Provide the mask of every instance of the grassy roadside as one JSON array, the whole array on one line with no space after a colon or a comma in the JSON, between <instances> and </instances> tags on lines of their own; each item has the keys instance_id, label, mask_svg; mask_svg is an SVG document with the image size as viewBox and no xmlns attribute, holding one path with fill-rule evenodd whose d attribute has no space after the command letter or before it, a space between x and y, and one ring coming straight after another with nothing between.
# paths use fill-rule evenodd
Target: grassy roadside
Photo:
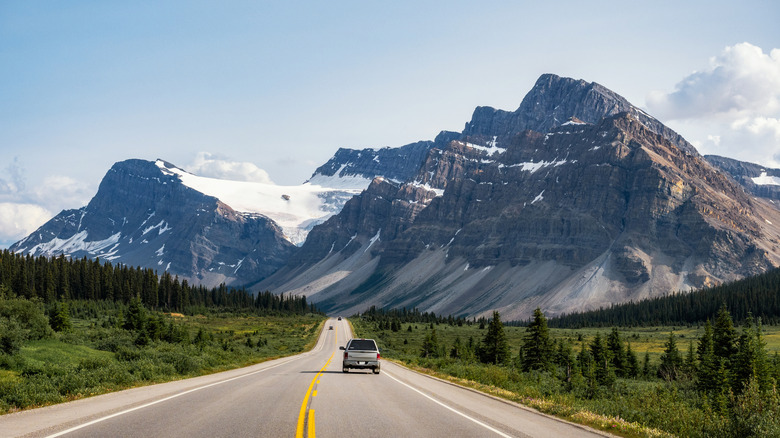
<instances>
[{"instance_id":1,"label":"grassy roadside","mask_svg":"<svg viewBox=\"0 0 780 438\"><path fill-rule=\"evenodd\" d=\"M435 358L422 358L420 353L423 342L435 329L442 351L447 352L457 341L464 345L480 343L486 332L475 325L461 325L413 323L403 323L399 330L380 329L376 323L351 317L356 336L375 338L379 344L384 358L396 361L414 370L513 401L557 417L625 437L696 436L729 436L725 418L701 407L707 405L694 390L692 382L666 382L653 376L639 379L618 378L611 388L603 388L590 398L565 389L558 375L539 372L521 372L516 363L500 366L482 364L472 359L453 359L447 353ZM703 331L703 327L677 327L621 328L621 336L628 341L641 360L647 353L652 367L657 366L670 330L678 336L680 349L684 352L688 349L688 340L695 341ZM596 335L606 336L611 328L579 330L550 329L551 337L569 341L577 352L581 345L590 343ZM525 334L525 328L505 326L505 332L513 357L517 356ZM764 327L765 337L770 355L780 348L780 327Z\"/></svg>"},{"instance_id":2,"label":"grassy roadside","mask_svg":"<svg viewBox=\"0 0 780 438\"><path fill-rule=\"evenodd\" d=\"M146 324L142 330L122 328L122 314L127 312L126 307L118 305L97 312L83 311L76 302L70 329L41 339L26 340L14 354L0 354L0 414L73 400L123 389L202 375L250 365L276 358L296 354L313 347L325 320L323 315L258 316L247 312L215 312L205 315L174 315L151 312L145 313Z\"/></svg>"}]
</instances>

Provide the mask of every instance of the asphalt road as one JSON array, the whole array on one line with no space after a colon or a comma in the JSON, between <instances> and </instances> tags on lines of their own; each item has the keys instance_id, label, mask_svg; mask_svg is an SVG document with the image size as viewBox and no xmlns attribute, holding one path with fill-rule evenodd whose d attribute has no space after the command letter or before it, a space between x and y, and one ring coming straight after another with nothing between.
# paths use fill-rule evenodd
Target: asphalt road
<instances>
[{"instance_id":1,"label":"asphalt road","mask_svg":"<svg viewBox=\"0 0 780 438\"><path fill-rule=\"evenodd\" d=\"M489 437L594 437L607 435L596 431L549 417L523 407L422 375L385 361L379 375L357 370L341 373L341 347L351 335L347 321L328 320L316 347L310 352L241 369L180 381L128 390L48 407L0 416L0 436L5 437L219 437Z\"/></svg>"}]
</instances>

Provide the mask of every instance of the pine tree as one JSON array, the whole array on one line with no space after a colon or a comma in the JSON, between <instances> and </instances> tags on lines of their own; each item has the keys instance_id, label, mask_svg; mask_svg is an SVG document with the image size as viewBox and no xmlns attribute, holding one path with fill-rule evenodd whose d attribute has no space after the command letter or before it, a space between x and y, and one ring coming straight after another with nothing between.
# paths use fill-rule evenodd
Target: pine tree
<instances>
[{"instance_id":1,"label":"pine tree","mask_svg":"<svg viewBox=\"0 0 780 438\"><path fill-rule=\"evenodd\" d=\"M509 358L509 349L503 324L500 319L499 311L493 311L493 317L488 326L486 334L482 341L480 349L480 359L483 363L496 364L501 364L506 362Z\"/></svg>"},{"instance_id":2,"label":"pine tree","mask_svg":"<svg viewBox=\"0 0 780 438\"><path fill-rule=\"evenodd\" d=\"M632 348L630 343L627 343L626 351L627 369L627 377L634 378L638 378L640 371L638 359L635 352L633 352Z\"/></svg>"},{"instance_id":3,"label":"pine tree","mask_svg":"<svg viewBox=\"0 0 780 438\"><path fill-rule=\"evenodd\" d=\"M565 375L565 381L570 383L574 374L577 361L573 353L571 343L561 340L557 343L557 347L554 361L563 371Z\"/></svg>"},{"instance_id":4,"label":"pine tree","mask_svg":"<svg viewBox=\"0 0 780 438\"><path fill-rule=\"evenodd\" d=\"M697 372L697 368L695 352L694 344L692 340L689 343L689 345L687 353L683 363L683 369L685 373L689 376L693 378Z\"/></svg>"},{"instance_id":5,"label":"pine tree","mask_svg":"<svg viewBox=\"0 0 780 438\"><path fill-rule=\"evenodd\" d=\"M697 387L700 391L708 392L713 391L716 387L716 376L719 366L717 359L714 353L713 340L713 332L711 323L707 319L704 329L704 333L700 339L697 349L698 371L696 375Z\"/></svg>"},{"instance_id":6,"label":"pine tree","mask_svg":"<svg viewBox=\"0 0 780 438\"><path fill-rule=\"evenodd\" d=\"M132 299L128 308L128 312L123 325L123 328L127 330L135 330L139 331L144 328L146 321L146 313L139 298Z\"/></svg>"},{"instance_id":7,"label":"pine tree","mask_svg":"<svg viewBox=\"0 0 780 438\"><path fill-rule=\"evenodd\" d=\"M670 332L669 338L665 344L665 350L660 359L661 363L658 370L658 377L668 380L676 380L681 376L683 364L683 359L678 349L674 332Z\"/></svg>"},{"instance_id":8,"label":"pine tree","mask_svg":"<svg viewBox=\"0 0 780 438\"><path fill-rule=\"evenodd\" d=\"M68 331L71 327L70 311L67 302L55 302L50 314L49 323L52 329L57 332Z\"/></svg>"},{"instance_id":9,"label":"pine tree","mask_svg":"<svg viewBox=\"0 0 780 438\"><path fill-rule=\"evenodd\" d=\"M611 356L605 342L600 333L597 333L590 345L590 351L594 361L595 375L597 381L600 385L607 386L611 386L615 380L615 374L613 366L612 368Z\"/></svg>"},{"instance_id":10,"label":"pine tree","mask_svg":"<svg viewBox=\"0 0 780 438\"><path fill-rule=\"evenodd\" d=\"M586 396L590 398L594 397L598 391L599 383L597 378L596 365L590 351L586 346L585 342L583 342L579 353L577 359L578 368L584 381ZM577 376L575 375L575 381Z\"/></svg>"},{"instance_id":11,"label":"pine tree","mask_svg":"<svg viewBox=\"0 0 780 438\"><path fill-rule=\"evenodd\" d=\"M550 338L546 319L540 308L535 308L533 320L527 327L522 350L522 367L524 371L537 370L552 370L553 348Z\"/></svg>"},{"instance_id":12,"label":"pine tree","mask_svg":"<svg viewBox=\"0 0 780 438\"><path fill-rule=\"evenodd\" d=\"M769 388L769 375L768 362L766 356L765 343L761 334L760 321L757 329L754 325L752 316L748 316L739 339L737 346L737 352L732 362L733 389L735 393L740 393L749 380L754 379L763 391Z\"/></svg>"},{"instance_id":13,"label":"pine tree","mask_svg":"<svg viewBox=\"0 0 780 438\"><path fill-rule=\"evenodd\" d=\"M646 351L643 361L642 373L643 377L647 378L652 374L651 369L650 362L650 358L649 351Z\"/></svg>"},{"instance_id":14,"label":"pine tree","mask_svg":"<svg viewBox=\"0 0 780 438\"><path fill-rule=\"evenodd\" d=\"M614 326L607 338L607 349L609 350L611 357L612 365L617 375L624 378L628 373L627 364L626 353L623 346L623 342L620 337L619 331Z\"/></svg>"},{"instance_id":15,"label":"pine tree","mask_svg":"<svg viewBox=\"0 0 780 438\"><path fill-rule=\"evenodd\" d=\"M450 356L451 358L460 359L464 357L464 347L459 336L455 339L452 349L450 351Z\"/></svg>"},{"instance_id":16,"label":"pine tree","mask_svg":"<svg viewBox=\"0 0 780 438\"><path fill-rule=\"evenodd\" d=\"M424 358L433 357L438 357L439 347L438 338L434 327L426 336L422 344L420 356Z\"/></svg>"},{"instance_id":17,"label":"pine tree","mask_svg":"<svg viewBox=\"0 0 780 438\"><path fill-rule=\"evenodd\" d=\"M733 324L731 316L725 305L723 305L718 312L713 329L713 349L715 356L725 360L727 364L736 353L736 342L737 336Z\"/></svg>"}]
</instances>

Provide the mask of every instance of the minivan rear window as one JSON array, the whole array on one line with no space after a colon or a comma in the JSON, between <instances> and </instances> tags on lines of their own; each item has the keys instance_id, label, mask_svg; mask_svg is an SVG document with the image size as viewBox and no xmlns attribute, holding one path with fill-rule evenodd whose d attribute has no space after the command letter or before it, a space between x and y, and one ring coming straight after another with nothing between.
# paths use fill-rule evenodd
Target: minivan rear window
<instances>
[{"instance_id":1,"label":"minivan rear window","mask_svg":"<svg viewBox=\"0 0 780 438\"><path fill-rule=\"evenodd\" d=\"M352 340L347 350L376 350L376 343L372 340Z\"/></svg>"}]
</instances>

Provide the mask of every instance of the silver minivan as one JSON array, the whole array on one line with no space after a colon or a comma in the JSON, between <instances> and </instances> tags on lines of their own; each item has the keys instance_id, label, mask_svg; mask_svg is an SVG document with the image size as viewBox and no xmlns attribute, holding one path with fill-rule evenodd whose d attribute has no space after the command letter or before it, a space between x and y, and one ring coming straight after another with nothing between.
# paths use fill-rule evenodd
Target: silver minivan
<instances>
[{"instance_id":1,"label":"silver minivan","mask_svg":"<svg viewBox=\"0 0 780 438\"><path fill-rule=\"evenodd\" d=\"M344 347L339 348L344 351L342 371L346 373L350 368L365 369L371 369L375 375L380 373L380 353L376 343L373 339L350 339Z\"/></svg>"}]
</instances>

